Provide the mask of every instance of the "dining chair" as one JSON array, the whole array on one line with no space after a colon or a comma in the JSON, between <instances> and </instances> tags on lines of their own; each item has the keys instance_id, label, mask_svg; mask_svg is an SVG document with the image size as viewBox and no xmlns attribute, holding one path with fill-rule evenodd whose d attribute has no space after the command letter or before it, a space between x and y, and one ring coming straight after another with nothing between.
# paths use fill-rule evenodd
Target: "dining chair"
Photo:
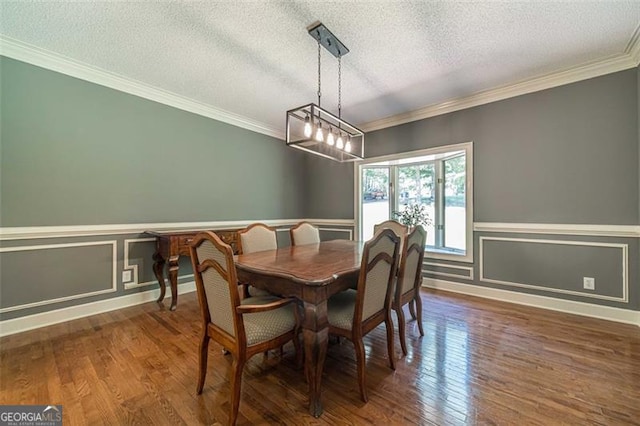
<instances>
[{"instance_id":1,"label":"dining chair","mask_svg":"<svg viewBox=\"0 0 640 426\"><path fill-rule=\"evenodd\" d=\"M319 229L310 223L305 221L299 223L290 229L291 245L299 245L319 243L320 242Z\"/></svg>"},{"instance_id":2,"label":"dining chair","mask_svg":"<svg viewBox=\"0 0 640 426\"><path fill-rule=\"evenodd\" d=\"M207 372L208 346L211 339L223 346L232 356L230 384L231 387L229 425L236 424L241 393L241 382L244 365L255 354L280 347L293 339L297 362L300 363L301 357L300 345L297 337L299 320L294 298L280 299L248 298L241 301L238 292L237 274L231 247L223 242L212 232L203 232L196 235L190 247L190 252L203 324L199 350L199 372L197 388L197 395L202 393Z\"/></svg>"},{"instance_id":3,"label":"dining chair","mask_svg":"<svg viewBox=\"0 0 640 426\"><path fill-rule=\"evenodd\" d=\"M426 232L422 226L416 226L411 233L408 234L404 240L403 247L401 251L402 255L397 275L397 279L395 287L395 293L392 306L398 317L399 336L402 349L403 355L407 356L405 321L403 305L415 303L418 327L421 336L424 336L422 321L422 304L420 294L420 290L422 279L422 265L424 257L424 250L426 239Z\"/></svg>"},{"instance_id":4,"label":"dining chair","mask_svg":"<svg viewBox=\"0 0 640 426\"><path fill-rule=\"evenodd\" d=\"M390 367L395 370L393 325L391 315L391 309L393 282L396 272L399 247L399 238L391 229L383 229L364 245L360 271L356 290L350 289L339 293L331 297L328 301L328 311L329 333L335 335L347 338L353 342L356 356L358 377L361 397L364 402L368 401L365 384L365 354L363 337L384 321L387 334L387 345Z\"/></svg>"},{"instance_id":5,"label":"dining chair","mask_svg":"<svg viewBox=\"0 0 640 426\"><path fill-rule=\"evenodd\" d=\"M269 250L274 250L278 248L276 234L276 229L261 223L254 223L244 229L238 231L238 236L237 240L238 248L238 254L243 254ZM250 283L244 283L244 293L246 297L253 296L272 296L268 291L251 286Z\"/></svg>"}]
</instances>

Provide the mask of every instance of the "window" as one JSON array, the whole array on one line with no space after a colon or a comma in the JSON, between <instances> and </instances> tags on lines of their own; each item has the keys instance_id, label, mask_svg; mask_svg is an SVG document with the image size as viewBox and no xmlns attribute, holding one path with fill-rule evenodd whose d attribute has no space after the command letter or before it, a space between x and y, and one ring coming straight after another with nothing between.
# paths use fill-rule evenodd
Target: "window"
<instances>
[{"instance_id":1,"label":"window","mask_svg":"<svg viewBox=\"0 0 640 426\"><path fill-rule=\"evenodd\" d=\"M373 225L394 217L393 213L400 211L413 204L424 206L432 222L425 227L427 231L426 249L428 257L469 262L473 261L472 220L473 216L472 195L472 142L369 159L359 162L356 171L357 215L358 219L357 232L361 239L368 240L373 236Z\"/></svg>"}]
</instances>

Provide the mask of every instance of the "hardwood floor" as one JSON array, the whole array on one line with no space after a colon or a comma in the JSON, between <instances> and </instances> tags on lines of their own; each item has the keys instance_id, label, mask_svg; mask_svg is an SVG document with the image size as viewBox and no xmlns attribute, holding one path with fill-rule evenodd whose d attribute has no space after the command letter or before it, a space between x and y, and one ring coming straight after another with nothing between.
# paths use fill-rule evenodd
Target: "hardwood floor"
<instances>
[{"instance_id":1,"label":"hardwood floor","mask_svg":"<svg viewBox=\"0 0 640 426\"><path fill-rule=\"evenodd\" d=\"M324 414L317 420L307 413L307 388L302 369L296 369L292 344L287 345L282 359L277 351L252 358L245 368L238 424L508 424L512 425L535 424L640 424L640 327L576 316L449 293L422 290L425 336L420 338L415 321L407 322L408 355L403 358L396 336L396 372L388 367L384 325L366 336L368 404L360 402L354 351L350 341L330 344L323 379ZM153 302L0 339L0 404L63 404L64 425L135 424L223 424L227 422L230 360L215 343L211 345L207 378L202 396L196 396L198 337L201 329L195 292L182 297L175 313Z\"/></svg>"}]
</instances>

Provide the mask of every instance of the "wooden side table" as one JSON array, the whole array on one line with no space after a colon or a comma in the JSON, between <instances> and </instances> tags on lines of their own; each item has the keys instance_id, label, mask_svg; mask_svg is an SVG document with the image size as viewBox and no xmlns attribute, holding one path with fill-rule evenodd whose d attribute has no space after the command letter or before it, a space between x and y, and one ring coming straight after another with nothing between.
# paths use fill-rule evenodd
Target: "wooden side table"
<instances>
[{"instance_id":1,"label":"wooden side table","mask_svg":"<svg viewBox=\"0 0 640 426\"><path fill-rule=\"evenodd\" d=\"M178 262L181 255L186 256L190 256L189 247L191 242L197 233L207 230L205 229L197 229L195 230L157 231L151 230L144 232L155 237L156 237L156 250L153 256L154 263L153 267L154 273L158 281L160 288L160 295L157 301L158 303L163 301L166 292L165 275L165 264L168 264L168 272L171 289L171 295L172 299L170 309L172 311L176 310L178 297L177 288L177 282L179 265ZM238 229L223 229L221 230L210 230L217 234L224 242L232 247L234 254L237 253L237 233Z\"/></svg>"}]
</instances>

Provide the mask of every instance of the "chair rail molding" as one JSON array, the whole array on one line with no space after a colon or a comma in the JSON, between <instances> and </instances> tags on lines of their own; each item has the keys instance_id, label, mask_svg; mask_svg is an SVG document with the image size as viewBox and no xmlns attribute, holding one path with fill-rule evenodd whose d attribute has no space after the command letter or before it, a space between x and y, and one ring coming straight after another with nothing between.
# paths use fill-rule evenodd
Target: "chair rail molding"
<instances>
[{"instance_id":1,"label":"chair rail molding","mask_svg":"<svg viewBox=\"0 0 640 426\"><path fill-rule=\"evenodd\" d=\"M216 221L160 223L116 224L92 225L50 226L15 227L0 227L0 241L29 239L74 237L129 234L141 234L148 230L164 231L206 229L213 230L224 229L243 228L255 222L261 222L273 227L294 225L301 221L307 221L319 226L333 226L354 227L354 219L308 219L283 219L265 220L261 219L226 221Z\"/></svg>"},{"instance_id":2,"label":"chair rail molding","mask_svg":"<svg viewBox=\"0 0 640 426\"><path fill-rule=\"evenodd\" d=\"M540 234L559 235L594 236L609 237L621 237L640 238L640 225L621 225L599 224L561 224L551 223L547 224L541 223L509 223L487 222L474 222L474 231L479 232Z\"/></svg>"}]
</instances>

